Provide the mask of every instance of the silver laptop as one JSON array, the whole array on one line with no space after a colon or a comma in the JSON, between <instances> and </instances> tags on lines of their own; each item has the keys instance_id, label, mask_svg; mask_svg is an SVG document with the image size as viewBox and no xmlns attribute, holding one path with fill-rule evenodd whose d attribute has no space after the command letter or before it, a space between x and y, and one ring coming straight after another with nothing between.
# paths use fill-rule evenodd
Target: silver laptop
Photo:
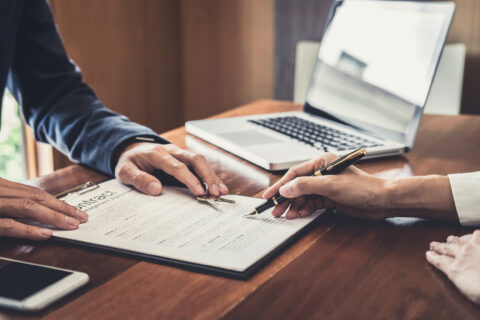
<instances>
[{"instance_id":1,"label":"silver laptop","mask_svg":"<svg viewBox=\"0 0 480 320\"><path fill-rule=\"evenodd\" d=\"M342 155L362 146L367 148L368 158L392 156L406 152L412 148L417 130L454 12L455 4L447 2L378 1L372 0L346 0L335 2L332 7L308 90L303 111L219 119L190 121L186 123L186 131L268 170L283 170L302 162L316 157L327 151Z\"/></svg>"}]
</instances>

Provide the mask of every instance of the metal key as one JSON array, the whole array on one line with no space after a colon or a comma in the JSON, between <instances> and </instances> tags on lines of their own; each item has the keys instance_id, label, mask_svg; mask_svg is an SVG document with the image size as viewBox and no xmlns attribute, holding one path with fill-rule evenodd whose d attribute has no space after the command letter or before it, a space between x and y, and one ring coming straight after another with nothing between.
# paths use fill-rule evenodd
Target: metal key
<instances>
[{"instance_id":1,"label":"metal key","mask_svg":"<svg viewBox=\"0 0 480 320\"><path fill-rule=\"evenodd\" d=\"M213 199L218 202L222 202L234 204L236 203L235 200L225 198L221 197L217 197Z\"/></svg>"},{"instance_id":2,"label":"metal key","mask_svg":"<svg viewBox=\"0 0 480 320\"><path fill-rule=\"evenodd\" d=\"M219 202L221 202L234 204L237 203L233 200L220 197L214 197L203 196L199 197L196 197L197 201L203 202L211 205L217 207L219 206Z\"/></svg>"},{"instance_id":3,"label":"metal key","mask_svg":"<svg viewBox=\"0 0 480 320\"><path fill-rule=\"evenodd\" d=\"M196 197L196 200L203 203L210 205L216 208L220 205L218 203L215 199L205 196L200 196L202 197Z\"/></svg>"}]
</instances>

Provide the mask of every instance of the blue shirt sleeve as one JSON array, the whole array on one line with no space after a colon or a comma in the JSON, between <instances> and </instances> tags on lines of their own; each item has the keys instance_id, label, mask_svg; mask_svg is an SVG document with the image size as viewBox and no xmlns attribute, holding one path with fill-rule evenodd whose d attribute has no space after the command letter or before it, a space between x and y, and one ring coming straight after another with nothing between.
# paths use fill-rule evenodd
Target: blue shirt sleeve
<instances>
[{"instance_id":1,"label":"blue shirt sleeve","mask_svg":"<svg viewBox=\"0 0 480 320\"><path fill-rule=\"evenodd\" d=\"M83 82L80 70L68 57L57 31L50 8L45 0L25 0L23 12L19 25L10 75L10 87L21 105L24 118L33 129L36 139L53 145L72 160L110 175L114 175L115 160L113 156L118 152L117 148L124 145L125 141L137 136L154 137L158 141L168 144L168 141L161 139L150 129L130 121L125 117L110 110L101 103L92 89Z\"/></svg>"}]
</instances>

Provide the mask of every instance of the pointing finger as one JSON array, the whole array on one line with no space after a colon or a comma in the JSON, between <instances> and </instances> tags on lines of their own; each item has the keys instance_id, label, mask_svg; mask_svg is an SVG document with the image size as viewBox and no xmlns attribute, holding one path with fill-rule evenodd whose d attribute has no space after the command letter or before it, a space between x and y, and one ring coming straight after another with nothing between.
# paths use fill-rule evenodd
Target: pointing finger
<instances>
[{"instance_id":1,"label":"pointing finger","mask_svg":"<svg viewBox=\"0 0 480 320\"><path fill-rule=\"evenodd\" d=\"M289 169L285 175L278 181L266 190L263 195L264 198L270 198L276 194L282 186L290 181L294 180L296 178L301 176L312 175L314 171L321 167L324 167L325 161L322 157L317 159L308 161L302 164L293 167Z\"/></svg>"},{"instance_id":2,"label":"pointing finger","mask_svg":"<svg viewBox=\"0 0 480 320\"><path fill-rule=\"evenodd\" d=\"M228 189L219 178L208 164L205 158L201 155L192 153L185 150L182 150L172 154L176 158L183 162L192 167L194 171L199 177L202 181L208 184L209 188L209 193L214 196L218 196L228 194Z\"/></svg>"},{"instance_id":3,"label":"pointing finger","mask_svg":"<svg viewBox=\"0 0 480 320\"><path fill-rule=\"evenodd\" d=\"M160 194L162 190L162 185L158 179L135 166L134 164L129 163L124 165L120 168L118 172L117 177L121 182L134 187L138 190L144 193L149 195L156 196Z\"/></svg>"},{"instance_id":4,"label":"pointing finger","mask_svg":"<svg viewBox=\"0 0 480 320\"><path fill-rule=\"evenodd\" d=\"M178 160L170 154L161 154L155 153L152 157L152 162L156 169L162 170L167 173L171 175L187 186L190 191L194 194L198 196L204 195L205 191L201 183L197 177L190 171L186 164Z\"/></svg>"},{"instance_id":5,"label":"pointing finger","mask_svg":"<svg viewBox=\"0 0 480 320\"><path fill-rule=\"evenodd\" d=\"M319 177L300 177L293 180L289 182L280 188L279 191L282 196L289 198L296 198L305 195L309 195L314 194L328 197L331 191L331 182L332 176L323 176Z\"/></svg>"}]
</instances>

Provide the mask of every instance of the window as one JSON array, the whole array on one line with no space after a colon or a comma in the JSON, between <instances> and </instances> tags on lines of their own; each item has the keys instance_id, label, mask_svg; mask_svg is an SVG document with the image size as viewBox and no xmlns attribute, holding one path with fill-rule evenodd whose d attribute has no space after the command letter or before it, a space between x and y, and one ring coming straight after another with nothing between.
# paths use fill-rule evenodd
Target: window
<instances>
[{"instance_id":1,"label":"window","mask_svg":"<svg viewBox=\"0 0 480 320\"><path fill-rule=\"evenodd\" d=\"M23 125L18 112L18 104L11 94L6 89L3 99L0 133L0 177L10 180L17 181L26 179L27 173L25 158Z\"/></svg>"},{"instance_id":2,"label":"window","mask_svg":"<svg viewBox=\"0 0 480 320\"><path fill-rule=\"evenodd\" d=\"M0 131L0 177L8 180L17 181L33 178L53 172L53 155L51 146L43 143L35 142L32 131L23 123L19 113L19 108L18 104L12 95L6 89L2 102L2 111Z\"/></svg>"}]
</instances>

